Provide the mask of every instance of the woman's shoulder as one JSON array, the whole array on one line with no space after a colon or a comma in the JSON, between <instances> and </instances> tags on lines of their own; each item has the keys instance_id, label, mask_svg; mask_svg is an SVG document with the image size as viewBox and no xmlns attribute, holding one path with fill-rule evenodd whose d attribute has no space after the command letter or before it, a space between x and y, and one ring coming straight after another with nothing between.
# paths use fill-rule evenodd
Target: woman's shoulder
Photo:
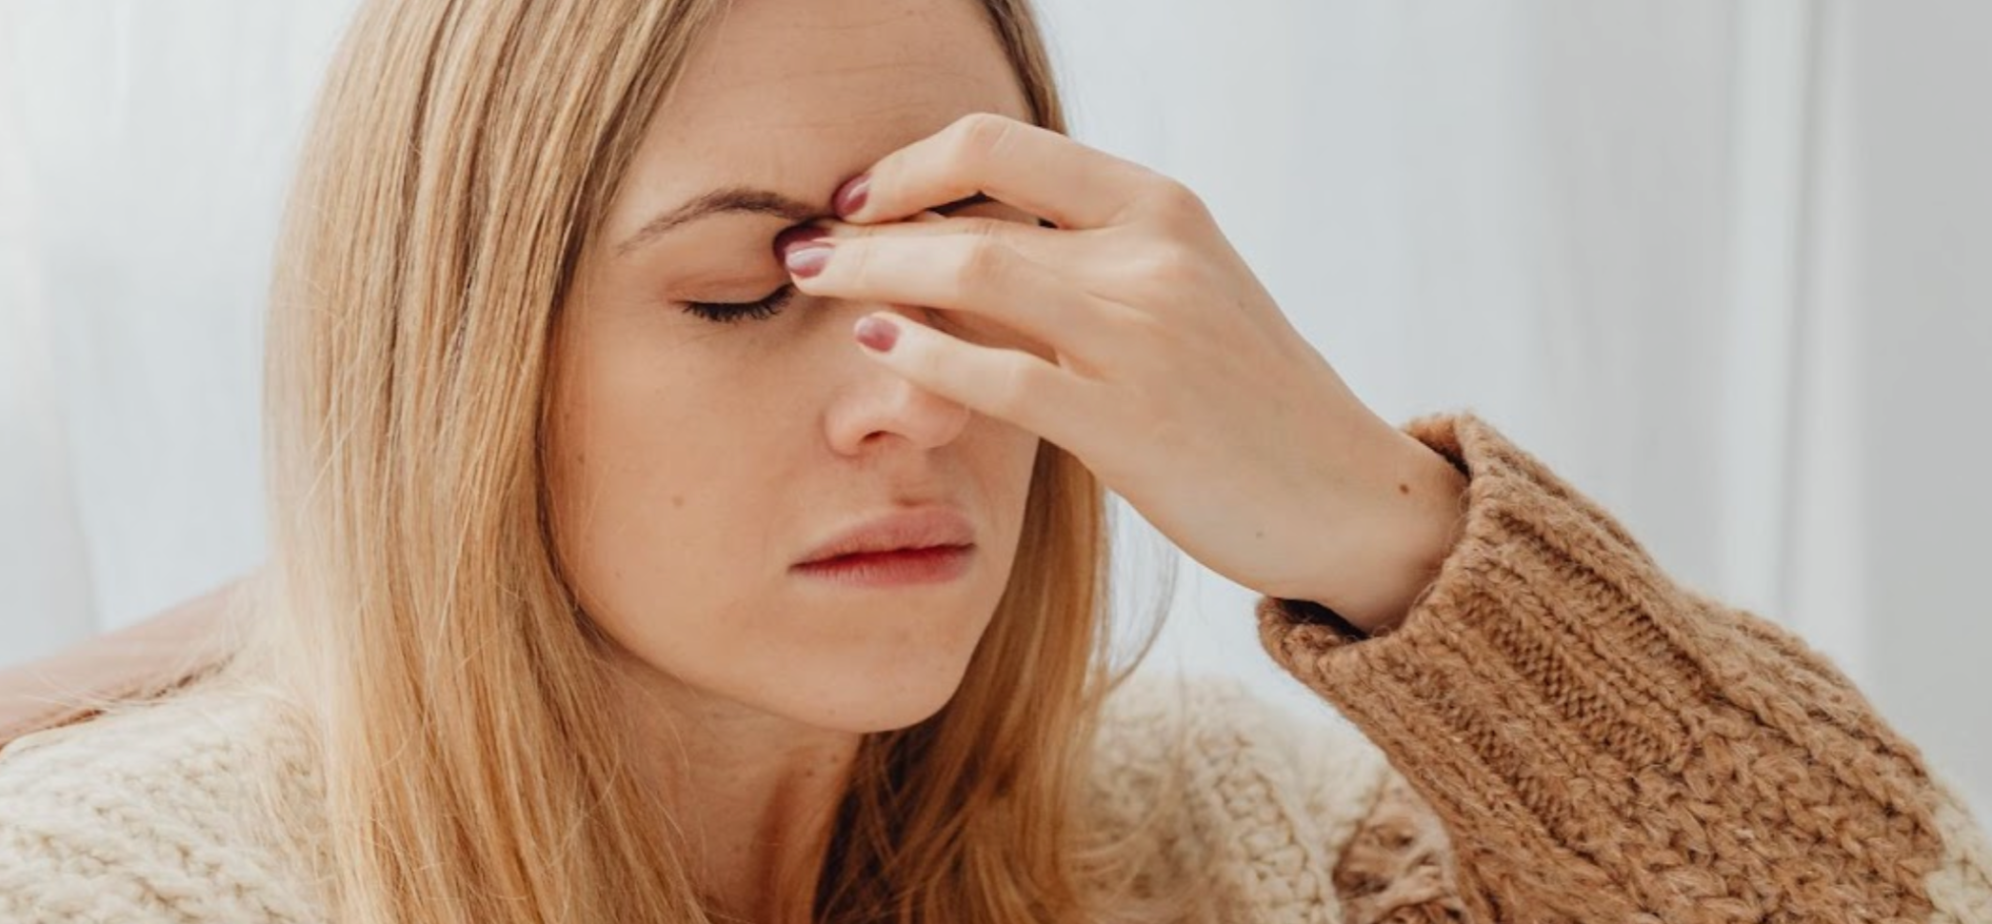
<instances>
[{"instance_id":1,"label":"woman's shoulder","mask_svg":"<svg viewBox=\"0 0 1992 924\"><path fill-rule=\"evenodd\" d=\"M122 707L88 720L27 735L0 749L0 920L258 921L303 918L301 905L290 898L295 854L312 822L293 813L310 811L311 803L294 797L312 789L314 776L300 726L273 696L246 689L193 689L152 703Z\"/></svg>"},{"instance_id":2,"label":"woman's shoulder","mask_svg":"<svg viewBox=\"0 0 1992 924\"><path fill-rule=\"evenodd\" d=\"M1110 774L1133 765L1155 767L1160 763L1211 772L1249 773L1285 791L1337 794L1377 783L1389 770L1382 752L1328 704L1311 694L1280 698L1233 676L1140 670L1107 696L1102 713L1095 764Z\"/></svg>"},{"instance_id":3,"label":"woman's shoulder","mask_svg":"<svg viewBox=\"0 0 1992 924\"><path fill-rule=\"evenodd\" d=\"M89 719L26 735L0 749L0 806L22 811L79 801L102 803L110 795L133 795L161 808L230 800L257 781L257 772L289 769L309 774L309 764L301 759L302 728L292 721L273 694L233 686L193 688L152 702L117 705ZM284 767L286 757L298 758L292 767Z\"/></svg>"},{"instance_id":4,"label":"woman's shoulder","mask_svg":"<svg viewBox=\"0 0 1992 924\"><path fill-rule=\"evenodd\" d=\"M1381 797L1394 772L1381 752L1331 707L1315 698L1286 702L1235 678L1139 671L1106 697L1093 756L1088 801L1103 832L1111 838L1146 830L1154 845L1152 877L1200 876L1219 917L1274 915L1334 901L1335 889L1329 875Z\"/></svg>"}]
</instances>

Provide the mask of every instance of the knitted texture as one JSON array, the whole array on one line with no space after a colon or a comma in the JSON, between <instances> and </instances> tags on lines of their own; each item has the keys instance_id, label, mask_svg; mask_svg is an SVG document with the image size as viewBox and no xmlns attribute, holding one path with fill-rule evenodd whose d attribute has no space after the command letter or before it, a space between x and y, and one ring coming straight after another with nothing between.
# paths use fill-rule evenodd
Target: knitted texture
<instances>
[{"instance_id":1,"label":"knitted texture","mask_svg":"<svg viewBox=\"0 0 1992 924\"><path fill-rule=\"evenodd\" d=\"M1992 853L1964 805L1833 666L1784 630L1673 584L1611 518L1477 418L1462 415L1415 420L1405 429L1469 474L1464 535L1402 624L1371 639L1357 636L1317 603L1261 598L1260 637L1277 662L1341 713L1298 716L1268 705L1234 681L1142 676L1108 698L1086 803L1104 833L1151 831L1155 847L1137 882L1198 881L1196 917L1227 921L1375 924L1382 922L1665 921L1992 922ZM197 687L162 703L33 734L0 751L0 922L309 922L329 920L323 795L303 727L269 699Z\"/></svg>"},{"instance_id":2,"label":"knitted texture","mask_svg":"<svg viewBox=\"0 0 1992 924\"><path fill-rule=\"evenodd\" d=\"M248 698L192 694L21 738L0 754L0 922L301 922L326 920L312 886L323 873L309 858L309 838L325 829L315 767L309 762L301 727L279 722L266 703ZM282 807L282 816L266 824L257 806L268 803ZM262 799L265 785L276 794Z\"/></svg>"},{"instance_id":3,"label":"knitted texture","mask_svg":"<svg viewBox=\"0 0 1992 924\"><path fill-rule=\"evenodd\" d=\"M316 835L327 829L321 778L309 761L304 729L270 701L241 692L195 690L173 700L22 738L0 754L0 923L119 922L194 924L331 921L324 884L332 871ZM1352 729L1338 723L1305 728L1234 681L1141 675L1110 697L1097 740L1100 759L1086 789L1093 818L1117 834L1148 824L1159 836L1143 875L1157 884L1203 876L1203 920L1333 924L1335 896L1329 873L1391 773L1380 752ZM280 817L270 820L253 806L266 797L259 787L270 787Z\"/></svg>"},{"instance_id":4,"label":"knitted texture","mask_svg":"<svg viewBox=\"0 0 1992 924\"><path fill-rule=\"evenodd\" d=\"M1308 601L1260 599L1261 641L1281 664L1360 727L1431 807L1453 844L1453 890L1475 921L1798 922L1987 922L1992 916L1984 836L1945 781L1933 777L1919 750L1887 725L1838 669L1786 630L1675 584L1612 517L1477 417L1422 417L1405 429L1469 474L1463 537L1402 623L1373 637L1359 637Z\"/></svg>"}]
</instances>

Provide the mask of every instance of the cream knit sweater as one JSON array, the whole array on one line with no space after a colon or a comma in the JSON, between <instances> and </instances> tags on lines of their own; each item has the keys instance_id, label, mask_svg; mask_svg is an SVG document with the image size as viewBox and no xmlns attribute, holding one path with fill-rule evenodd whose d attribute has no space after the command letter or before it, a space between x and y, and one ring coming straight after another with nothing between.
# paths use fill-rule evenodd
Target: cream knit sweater
<instances>
[{"instance_id":1,"label":"cream knit sweater","mask_svg":"<svg viewBox=\"0 0 1992 924\"><path fill-rule=\"evenodd\" d=\"M1480 420L1460 414L1414 420L1406 429L1470 475L1464 537L1398 630L1363 639L1319 605L1265 598L1258 607L1260 638L1278 663L1346 717L1289 715L1224 682L1147 680L1118 691L1109 707L1090 790L1103 816L1124 823L1155 815L1170 833L1158 862L1216 876L1208 897L1223 920L1278 922L1532 921L1992 923L1992 850L1953 790L1833 666L1785 630L1677 585L1610 516ZM314 834L326 826L302 733L252 695L192 692L158 705L31 735L0 752L0 922L262 922L327 920ZM1188 794L1156 804L1156 761L1187 762ZM261 793L285 810L275 826L244 809Z\"/></svg>"}]
</instances>

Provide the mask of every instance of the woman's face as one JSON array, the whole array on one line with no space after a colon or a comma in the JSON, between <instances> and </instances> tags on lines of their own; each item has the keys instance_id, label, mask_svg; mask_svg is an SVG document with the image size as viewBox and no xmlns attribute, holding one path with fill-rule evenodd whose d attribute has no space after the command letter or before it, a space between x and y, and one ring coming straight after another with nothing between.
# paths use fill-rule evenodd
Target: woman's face
<instances>
[{"instance_id":1,"label":"woman's face","mask_svg":"<svg viewBox=\"0 0 1992 924\"><path fill-rule=\"evenodd\" d=\"M825 3L740 0L691 57L681 82L655 114L604 228L584 253L573 294L559 314L547 455L557 552L586 612L619 645L622 660L669 686L824 728L862 732L906 726L935 713L952 695L1005 587L1014 559L1038 438L917 388L861 355L850 328L863 313L884 309L908 314L970 341L1002 346L994 329L923 309L794 297L773 316L719 323L688 312L687 303L754 302L788 282L772 244L778 231L829 212L833 190L881 156L977 110L1028 118L1026 103L998 40L975 0L871 0ZM974 536L964 573L950 580L878 588L814 576L793 567L819 545L862 521L916 507L947 507L966 519ZM654 221L720 191L747 191L734 206L657 229ZM1016 209L984 203L971 214L1030 222Z\"/></svg>"}]
</instances>

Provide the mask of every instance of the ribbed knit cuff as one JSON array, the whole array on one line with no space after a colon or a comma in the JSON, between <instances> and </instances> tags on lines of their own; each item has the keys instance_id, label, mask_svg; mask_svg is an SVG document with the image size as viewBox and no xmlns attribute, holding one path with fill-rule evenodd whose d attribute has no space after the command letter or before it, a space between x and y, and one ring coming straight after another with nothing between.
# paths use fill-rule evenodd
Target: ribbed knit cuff
<instances>
[{"instance_id":1,"label":"ribbed knit cuff","mask_svg":"<svg viewBox=\"0 0 1992 924\"><path fill-rule=\"evenodd\" d=\"M1280 665L1330 702L1378 745L1443 819L1477 891L1476 907L1530 917L1560 909L1594 921L1654 913L1667 920L1700 920L1694 902L1740 896L1769 882L1794 883L1788 895L1751 897L1745 903L1808 919L1855 894L1914 916L1920 870L1933 869L1939 852L1927 809L1928 784L1918 751L1886 726L1840 672L1789 632L1676 585L1610 515L1474 415L1420 417L1403 429L1469 474L1462 538L1399 624L1368 638L1316 603L1262 597L1257 605L1262 643Z\"/></svg>"}]
</instances>

